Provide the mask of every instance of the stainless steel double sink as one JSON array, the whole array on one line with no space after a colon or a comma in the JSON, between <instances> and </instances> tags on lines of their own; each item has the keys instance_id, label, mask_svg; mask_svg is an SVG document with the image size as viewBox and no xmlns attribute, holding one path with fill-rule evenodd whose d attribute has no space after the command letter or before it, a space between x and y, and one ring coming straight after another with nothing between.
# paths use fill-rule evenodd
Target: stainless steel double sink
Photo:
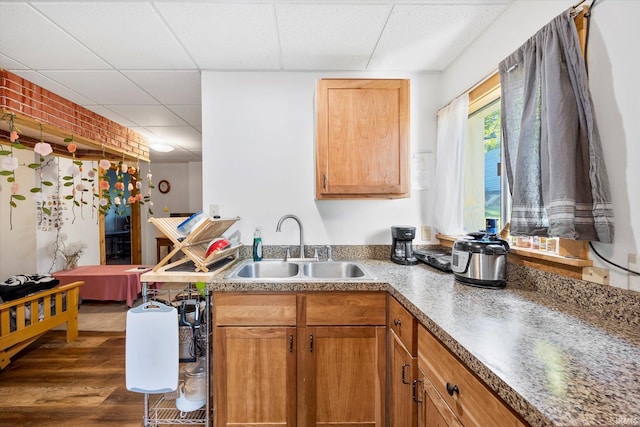
<instances>
[{"instance_id":1,"label":"stainless steel double sink","mask_svg":"<svg viewBox=\"0 0 640 427\"><path fill-rule=\"evenodd\" d=\"M318 279L327 280L331 279L340 280L360 280L375 279L375 277L368 273L364 267L355 261L319 261L267 260L258 261L246 260L224 277L227 279L254 280L307 280L312 281Z\"/></svg>"}]
</instances>

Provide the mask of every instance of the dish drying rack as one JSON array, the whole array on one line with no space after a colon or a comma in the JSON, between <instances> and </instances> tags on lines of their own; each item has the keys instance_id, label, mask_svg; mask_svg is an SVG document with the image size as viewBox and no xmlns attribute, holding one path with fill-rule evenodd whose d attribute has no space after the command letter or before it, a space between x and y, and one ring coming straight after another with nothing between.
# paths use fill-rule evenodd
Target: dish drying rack
<instances>
[{"instance_id":1,"label":"dish drying rack","mask_svg":"<svg viewBox=\"0 0 640 427\"><path fill-rule=\"evenodd\" d=\"M173 249L151 270L156 271L166 271L172 268L190 261L194 263L196 272L209 272L209 266L223 259L233 257L233 261L226 264L216 272L229 267L239 258L239 250L244 244L239 243L228 248L206 255L209 243L220 236L240 218L212 219L207 217L186 236L177 229L178 225L187 219L187 217L179 217L157 218L152 217L148 220L173 243ZM176 261L170 262L178 252L183 252L183 257Z\"/></svg>"},{"instance_id":2,"label":"dish drying rack","mask_svg":"<svg viewBox=\"0 0 640 427\"><path fill-rule=\"evenodd\" d=\"M209 291L205 289L204 294L205 307L200 325L199 346L204 350L200 356L205 359L206 395L206 403L204 407L193 411L184 412L177 409L176 404L177 392L154 395L146 393L144 395L144 427L167 425L203 425L208 427L213 425L211 393L212 373L211 344L212 333L211 298ZM170 303L178 301L178 297L187 298L198 298L202 295L200 291L188 285L186 289L166 291L148 288L146 281L143 285L143 302L156 300ZM180 362L181 365L186 362Z\"/></svg>"}]
</instances>

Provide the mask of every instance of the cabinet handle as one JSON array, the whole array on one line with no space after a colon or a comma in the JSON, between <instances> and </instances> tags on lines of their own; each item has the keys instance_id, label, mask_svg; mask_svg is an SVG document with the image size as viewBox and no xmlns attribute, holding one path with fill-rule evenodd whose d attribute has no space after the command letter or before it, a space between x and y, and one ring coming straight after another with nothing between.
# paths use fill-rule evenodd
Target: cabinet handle
<instances>
[{"instance_id":1,"label":"cabinet handle","mask_svg":"<svg viewBox=\"0 0 640 427\"><path fill-rule=\"evenodd\" d=\"M289 339L289 351L292 352L293 352L293 336L294 335L290 334Z\"/></svg>"},{"instance_id":2,"label":"cabinet handle","mask_svg":"<svg viewBox=\"0 0 640 427\"><path fill-rule=\"evenodd\" d=\"M406 380L405 372L405 368L407 367L411 367L411 364L406 364L406 363L402 365L402 370L401 379L403 384L410 384L410 382Z\"/></svg>"},{"instance_id":3,"label":"cabinet handle","mask_svg":"<svg viewBox=\"0 0 640 427\"><path fill-rule=\"evenodd\" d=\"M459 389L457 385L453 385L449 383L446 384L447 393L451 396L452 396L455 394L459 394Z\"/></svg>"},{"instance_id":4,"label":"cabinet handle","mask_svg":"<svg viewBox=\"0 0 640 427\"><path fill-rule=\"evenodd\" d=\"M323 174L323 189L326 190L327 188L327 178L326 174Z\"/></svg>"},{"instance_id":5,"label":"cabinet handle","mask_svg":"<svg viewBox=\"0 0 640 427\"><path fill-rule=\"evenodd\" d=\"M414 379L412 386L413 388L412 397L415 402L419 404L423 402L423 400L419 399L418 396L417 384L419 383L423 383L421 379L416 379L415 381Z\"/></svg>"},{"instance_id":6,"label":"cabinet handle","mask_svg":"<svg viewBox=\"0 0 640 427\"><path fill-rule=\"evenodd\" d=\"M402 323L400 319L394 319L393 323L394 323L395 326L399 327L403 324Z\"/></svg>"},{"instance_id":7,"label":"cabinet handle","mask_svg":"<svg viewBox=\"0 0 640 427\"><path fill-rule=\"evenodd\" d=\"M311 333L309 337L309 342L310 352L313 352L313 336Z\"/></svg>"}]
</instances>

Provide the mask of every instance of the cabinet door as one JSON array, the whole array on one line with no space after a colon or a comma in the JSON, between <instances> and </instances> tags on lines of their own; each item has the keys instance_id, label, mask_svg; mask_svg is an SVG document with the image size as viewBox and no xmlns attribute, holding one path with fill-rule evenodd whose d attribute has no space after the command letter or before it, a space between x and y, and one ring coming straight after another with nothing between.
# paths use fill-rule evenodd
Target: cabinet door
<instances>
[{"instance_id":1,"label":"cabinet door","mask_svg":"<svg viewBox=\"0 0 640 427\"><path fill-rule=\"evenodd\" d=\"M217 405L216 426L253 426L268 427L296 425L296 329L291 327L217 327L216 331L215 366L215 400Z\"/></svg>"},{"instance_id":2,"label":"cabinet door","mask_svg":"<svg viewBox=\"0 0 640 427\"><path fill-rule=\"evenodd\" d=\"M389 330L393 332L412 356L417 356L417 321L413 315L408 311L393 297L389 295L389 306L388 326Z\"/></svg>"},{"instance_id":3,"label":"cabinet door","mask_svg":"<svg viewBox=\"0 0 640 427\"><path fill-rule=\"evenodd\" d=\"M317 85L316 195L317 199L343 198L400 198L409 196L409 81L397 79L321 79Z\"/></svg>"},{"instance_id":4,"label":"cabinet door","mask_svg":"<svg viewBox=\"0 0 640 427\"><path fill-rule=\"evenodd\" d=\"M386 334L385 327L368 326L354 327L333 326L298 328L300 338L298 387L300 391L298 405L298 424L302 426L339 426L362 427L383 426L385 421L385 358Z\"/></svg>"},{"instance_id":5,"label":"cabinet door","mask_svg":"<svg viewBox=\"0 0 640 427\"><path fill-rule=\"evenodd\" d=\"M416 402L413 398L413 384L417 370L417 361L407 350L400 339L394 332L390 332L391 343L389 367L390 367L390 418L392 427L415 427L417 420L417 407Z\"/></svg>"},{"instance_id":6,"label":"cabinet door","mask_svg":"<svg viewBox=\"0 0 640 427\"><path fill-rule=\"evenodd\" d=\"M418 368L418 379L415 383L415 399L418 403L418 412L417 427L463 427L459 420L440 396L422 369Z\"/></svg>"}]
</instances>

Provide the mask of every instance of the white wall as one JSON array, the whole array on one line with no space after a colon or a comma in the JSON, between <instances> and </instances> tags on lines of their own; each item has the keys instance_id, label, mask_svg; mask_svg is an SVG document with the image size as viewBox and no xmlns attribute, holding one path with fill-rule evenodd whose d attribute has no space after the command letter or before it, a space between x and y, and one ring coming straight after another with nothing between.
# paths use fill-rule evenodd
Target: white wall
<instances>
[{"instance_id":1,"label":"white wall","mask_svg":"<svg viewBox=\"0 0 640 427\"><path fill-rule=\"evenodd\" d=\"M35 185L35 175L32 169L20 166L16 171L16 181L20 186L19 194L25 195L26 200L16 202L18 207L13 209L10 215L11 185L4 176L0 176L0 282L16 274L23 274L36 273L36 259L35 255L37 247L34 226L36 219L36 203L31 196L29 189ZM20 164L34 163L34 153L29 150L14 150L14 155L18 160ZM3 146L3 150L8 148L8 144ZM0 156L0 163L4 157ZM9 227L11 221L13 228Z\"/></svg>"},{"instance_id":2,"label":"white wall","mask_svg":"<svg viewBox=\"0 0 640 427\"><path fill-rule=\"evenodd\" d=\"M171 212L195 212L202 209L202 162L192 162L188 163L151 163L152 181L156 189L152 191L153 212L155 217L168 217ZM153 265L157 264L156 253L156 236L158 232L155 226L148 222L149 216L147 212L148 206L144 205L141 210L142 252L142 264ZM158 183L162 180L167 180L171 187L169 193L163 194L158 191ZM140 176L146 178L150 165L146 163L141 163Z\"/></svg>"},{"instance_id":3,"label":"white wall","mask_svg":"<svg viewBox=\"0 0 640 427\"><path fill-rule=\"evenodd\" d=\"M498 63L524 43L529 38L552 19L563 11L572 6L573 0L519 0L512 3L492 26L487 29L470 47L451 64L443 74L441 106L445 105L461 94L497 71Z\"/></svg>"},{"instance_id":4,"label":"white wall","mask_svg":"<svg viewBox=\"0 0 640 427\"><path fill-rule=\"evenodd\" d=\"M591 90L613 197L616 232L614 245L595 245L598 252L618 263L627 266L628 254L638 254L640 242L640 192L638 188L640 181L640 169L638 165L640 158L640 126L638 101L640 97L640 87L637 82L640 71L640 59L636 39L633 35L637 30L637 18L640 14L640 1L608 0L598 2L592 12L592 24L589 43L588 60ZM614 267L611 274L616 286L624 287L628 281L627 274L620 273ZM640 291L640 276L633 279L635 290ZM599 261L598 265L607 266Z\"/></svg>"},{"instance_id":5,"label":"white wall","mask_svg":"<svg viewBox=\"0 0 640 427\"><path fill-rule=\"evenodd\" d=\"M637 54L638 49L634 36L636 18L640 13L640 2L623 0L598 1L593 9L588 54L590 85L612 192L616 231L615 241L613 245L596 244L597 251L618 264L626 266L628 254L637 254L640 237L640 192L636 187L640 181L640 169L637 164L640 159L640 125L638 103L640 92L637 77L640 73L640 58ZM445 104L490 73L497 70L497 64L517 48L540 28L564 10L572 5L573 1L533 1L521 0L512 4L496 23L447 69L443 76L443 90L441 104ZM597 266L611 268L611 283L615 286L626 288L628 284L628 275L602 262L592 252L591 257ZM640 278L635 280L640 291Z\"/></svg>"},{"instance_id":6,"label":"white wall","mask_svg":"<svg viewBox=\"0 0 640 427\"><path fill-rule=\"evenodd\" d=\"M409 224L417 227L430 222L432 194L430 190L413 191L410 198L397 200L344 200L315 201L314 124L314 93L317 79L325 77L379 77L411 79L411 152L435 151L435 118L440 95L440 74L381 74L317 72L202 72L203 125L203 205L219 204L222 217L240 216L241 220L229 231L241 230L243 244L251 244L254 227L261 227L264 244L269 245L292 245L298 243L298 229L294 223L284 223L281 234L275 232L277 221L284 214L296 214L303 221L306 244L390 244L390 226L400 224Z\"/></svg>"},{"instance_id":7,"label":"white wall","mask_svg":"<svg viewBox=\"0 0 640 427\"><path fill-rule=\"evenodd\" d=\"M0 281L16 274L48 273L62 269L65 265L60 257L55 263L46 246L56 240L56 230L44 231L37 227L36 204L29 189L38 185L35 170L25 167L19 167L16 181L20 184L20 193L26 197L25 201L17 202L18 207L13 209L13 230L9 229L9 202L10 186L4 177L0 180L0 248ZM70 201L63 201L64 207L62 216L63 222L60 232L68 235L66 243L79 242L87 242L87 248L79 261L79 265L90 265L99 264L100 260L98 219L96 211L87 206L82 209L75 207L75 221ZM55 183L58 169L61 176L65 175L72 160L63 158L54 158L51 164L43 172L45 179ZM30 150L14 150L14 154L18 157L20 164L34 163L34 153ZM55 187L43 187L46 194L55 194ZM91 169L90 162L86 162L85 170ZM68 195L68 191L62 187L61 192ZM91 195L86 199L91 203Z\"/></svg>"},{"instance_id":8,"label":"white wall","mask_svg":"<svg viewBox=\"0 0 640 427\"><path fill-rule=\"evenodd\" d=\"M46 231L37 228L34 221L31 225L35 230L37 245L37 272L42 273L49 273L63 269L66 264L60 255L55 261L48 248L49 244L56 241L59 235L66 234L67 238L64 243L68 245L75 242L82 242L87 244L87 248L79 260L78 265L95 265L100 264L100 237L98 221L98 211L91 206L93 197L90 193L83 198L90 204L73 208L72 200L63 200L64 208L62 219L62 225L58 233L53 229ZM67 175L67 169L73 164L71 159L56 157L50 166L44 170L44 178L54 183L59 175L60 193L64 195L70 194L70 190L63 186L62 176ZM83 166L84 171L83 176L87 177L86 172L93 168L97 168L96 162L86 162ZM55 186L50 189L45 188L45 193L55 194ZM97 175L95 179L97 184Z\"/></svg>"}]
</instances>

